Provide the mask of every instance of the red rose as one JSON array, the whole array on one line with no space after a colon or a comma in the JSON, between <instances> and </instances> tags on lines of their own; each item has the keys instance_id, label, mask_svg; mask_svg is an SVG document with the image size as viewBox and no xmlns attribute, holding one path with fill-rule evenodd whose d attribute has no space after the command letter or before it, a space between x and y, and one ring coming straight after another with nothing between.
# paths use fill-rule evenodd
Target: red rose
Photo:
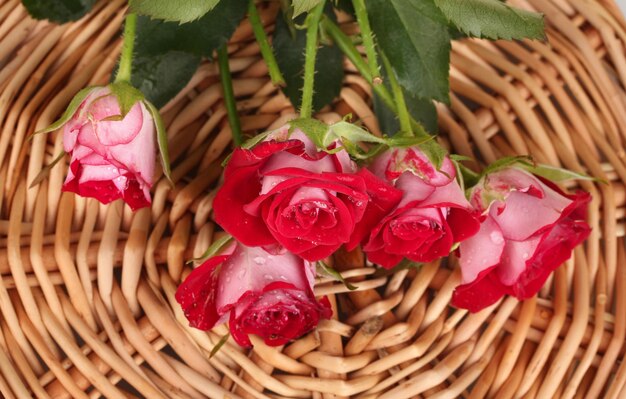
<instances>
[{"instance_id":1,"label":"red rose","mask_svg":"<svg viewBox=\"0 0 626 399\"><path fill-rule=\"evenodd\" d=\"M239 241L248 246L262 246L267 247L279 245L310 261L320 260L328 256L351 239L357 223L362 219L369 200L368 189L362 172L356 173L356 165L351 161L347 152L342 149L332 154L318 151L312 141L298 129L287 139L288 127L284 127L270 135L267 139L251 149L238 148L234 152L224 172L224 183L218 192L213 204L216 222Z\"/></svg>"},{"instance_id":2,"label":"red rose","mask_svg":"<svg viewBox=\"0 0 626 399\"><path fill-rule=\"evenodd\" d=\"M509 168L487 175L472 189L471 200L473 205L484 213L484 218L478 234L460 244L460 263L462 274L462 284L454 291L452 305L476 312L494 303L506 293L522 300L529 298L536 294L545 282L551 272L571 256L572 249L586 239L591 229L585 221L587 206L591 198L588 193L580 192L574 195L567 195L552 183L518 168Z\"/></svg>"},{"instance_id":3,"label":"red rose","mask_svg":"<svg viewBox=\"0 0 626 399\"><path fill-rule=\"evenodd\" d=\"M71 154L70 167L62 191L69 191L85 197L93 197L105 204L121 198L134 210L143 207L149 206L151 202L150 189L152 185L155 165L155 121L142 101L137 102L122 120L114 119L121 114L119 102L107 86L93 89L83 101L70 120L65 124L63 138L65 151Z\"/></svg>"},{"instance_id":4,"label":"red rose","mask_svg":"<svg viewBox=\"0 0 626 399\"><path fill-rule=\"evenodd\" d=\"M478 231L479 223L471 206L465 197L455 178L456 171L451 161L446 157L439 172L422 151L416 148L390 150L378 157L372 166L373 173L394 183L395 187L401 194L401 199L392 211L371 226L363 247L369 260L386 268L390 268L396 265L405 257L416 262L429 262L441 257L448 255L453 245L468 238Z\"/></svg>"},{"instance_id":5,"label":"red rose","mask_svg":"<svg viewBox=\"0 0 626 399\"><path fill-rule=\"evenodd\" d=\"M313 294L313 286L315 273L313 264L287 252L283 254L273 255L260 248L246 247L240 244L231 246L228 254L213 257L194 270L179 287L176 294L176 300L180 303L192 327L207 331L222 322L229 321L231 334L239 345L247 347L251 346L248 334L254 334L263 338L266 344L276 346L284 344L303 335L313 329L321 319L329 318L332 313L329 302L326 298L318 302Z\"/></svg>"}]
</instances>

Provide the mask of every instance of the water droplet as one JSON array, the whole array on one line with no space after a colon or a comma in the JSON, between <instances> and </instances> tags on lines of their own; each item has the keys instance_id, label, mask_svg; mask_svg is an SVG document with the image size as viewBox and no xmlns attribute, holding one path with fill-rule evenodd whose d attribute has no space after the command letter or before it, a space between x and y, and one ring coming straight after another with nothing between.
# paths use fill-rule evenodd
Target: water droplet
<instances>
[{"instance_id":1,"label":"water droplet","mask_svg":"<svg viewBox=\"0 0 626 399\"><path fill-rule=\"evenodd\" d=\"M494 231L490 233L490 237L491 241L495 244L502 244L504 240L504 239L501 233L496 231Z\"/></svg>"},{"instance_id":2,"label":"water droplet","mask_svg":"<svg viewBox=\"0 0 626 399\"><path fill-rule=\"evenodd\" d=\"M288 281L287 277L283 275L280 275L279 278L284 281Z\"/></svg>"},{"instance_id":3,"label":"water droplet","mask_svg":"<svg viewBox=\"0 0 626 399\"><path fill-rule=\"evenodd\" d=\"M274 279L274 277L273 276L269 274L265 274L264 277L265 279L269 281L273 281Z\"/></svg>"},{"instance_id":4,"label":"water droplet","mask_svg":"<svg viewBox=\"0 0 626 399\"><path fill-rule=\"evenodd\" d=\"M524 252L522 255L522 258L525 260L529 258L529 254L528 252Z\"/></svg>"},{"instance_id":5,"label":"water droplet","mask_svg":"<svg viewBox=\"0 0 626 399\"><path fill-rule=\"evenodd\" d=\"M245 269L241 269L238 273L237 275L240 279L244 277L245 277L245 276L247 272L247 270Z\"/></svg>"},{"instance_id":6,"label":"water droplet","mask_svg":"<svg viewBox=\"0 0 626 399\"><path fill-rule=\"evenodd\" d=\"M266 259L265 258L261 256L258 256L253 259L253 260L255 264L260 265L264 265L266 263Z\"/></svg>"}]
</instances>

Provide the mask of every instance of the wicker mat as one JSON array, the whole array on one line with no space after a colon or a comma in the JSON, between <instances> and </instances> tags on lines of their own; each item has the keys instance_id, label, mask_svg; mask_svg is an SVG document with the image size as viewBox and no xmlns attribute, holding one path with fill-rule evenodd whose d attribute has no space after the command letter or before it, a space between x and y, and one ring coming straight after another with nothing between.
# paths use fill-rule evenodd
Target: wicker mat
<instances>
[{"instance_id":1,"label":"wicker mat","mask_svg":"<svg viewBox=\"0 0 626 399\"><path fill-rule=\"evenodd\" d=\"M358 289L349 293L341 283L320 279L316 291L328 296L335 310L335 319L321 323L318 330L284 347L271 348L258 341L249 353L230 341L212 357L208 355L227 330L222 326L207 334L190 328L173 296L178 283L191 269L184 262L202 253L219 233L212 221L212 202L221 172L220 163L230 149L230 134L216 64L204 63L184 91L161 110L170 136L174 187L161 178L153 189L153 207L133 213L119 201L107 206L60 191L67 167L62 161L44 182L29 189L30 182L62 149L61 134L27 136L52 122L81 87L107 82L120 49L118 34L125 10L123 0L99 1L92 13L75 23L59 26L31 19L18 0L0 0L0 269L0 391L4 398L125 398L237 398L325 398L588 397L625 398L626 254L624 245L626 106L626 24L612 0L515 0L516 5L546 14L548 42L489 42L465 39L452 45L451 106L438 105L441 141L454 152L473 157L485 164L507 155L531 154L540 162L559 165L603 179L610 183L576 182L594 195L589 214L592 235L551 278L537 297L522 303L509 297L474 315L448 307L452 291L459 281L457 266L432 264L383 276L365 264L360 253L340 254L333 262ZM294 116L293 106L270 82L249 24L243 21L229 46L235 91L245 133L250 134L280 125ZM350 113L374 133L381 133L372 110L369 85L346 63L347 77L340 97L317 117L329 123ZM270 31L276 7L260 10ZM355 29L351 23L343 21L346 32Z\"/></svg>"}]
</instances>

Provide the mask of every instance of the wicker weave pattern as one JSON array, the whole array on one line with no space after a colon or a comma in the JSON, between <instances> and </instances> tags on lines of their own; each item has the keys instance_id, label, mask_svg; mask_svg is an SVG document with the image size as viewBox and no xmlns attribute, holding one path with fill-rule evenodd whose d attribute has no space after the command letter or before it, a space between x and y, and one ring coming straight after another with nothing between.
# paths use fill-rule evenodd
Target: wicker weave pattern
<instances>
[{"instance_id":1,"label":"wicker weave pattern","mask_svg":"<svg viewBox=\"0 0 626 399\"><path fill-rule=\"evenodd\" d=\"M211 205L230 138L216 65L205 63L182 93L162 110L170 137L174 188L162 179L155 186L153 207L133 214L119 202L105 206L60 191L67 165L56 165L47 181L29 190L29 182L63 149L59 133L27 140L28 135L53 121L82 86L106 83L121 45L116 37L125 12L123 0L100 1L93 13L77 23L58 26L32 20L17 0L0 0L0 234L0 392L3 397L74 398L117 397L178 398L227 397L364 398L547 397L626 397L626 363L622 363L626 330L626 253L624 248L626 104L626 24L610 0L514 0L514 4L546 13L549 43L463 41L452 46L451 107L439 106L441 138L453 151L488 163L502 156L531 153L536 160L595 175L610 184L579 183L594 196L588 219L594 230L586 244L550 280L537 297L522 304L509 298L475 315L447 307L459 274L454 264L444 267L434 264L385 276L366 266L360 253L340 254L334 264L359 289L349 293L342 284L320 279L317 293L329 296L339 318L322 323L315 332L283 348L270 348L257 341L249 354L229 342L212 359L207 355L227 330L222 326L207 334L189 328L173 297L177 285L189 271L184 261L202 253L218 233L211 219ZM295 114L287 99L271 85L248 23L243 22L228 47L244 132L250 133L281 125ZM375 134L381 132L372 113L368 84L347 64L349 74L337 103L317 116L330 123L350 112ZM261 12L269 27L277 9L273 4Z\"/></svg>"}]
</instances>

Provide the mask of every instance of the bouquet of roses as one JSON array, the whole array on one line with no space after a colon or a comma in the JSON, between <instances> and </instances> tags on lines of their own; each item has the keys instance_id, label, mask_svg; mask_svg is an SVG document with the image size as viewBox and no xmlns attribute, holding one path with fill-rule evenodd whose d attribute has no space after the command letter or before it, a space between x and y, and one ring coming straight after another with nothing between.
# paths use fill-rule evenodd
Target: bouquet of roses
<instances>
[{"instance_id":1,"label":"bouquet of roses","mask_svg":"<svg viewBox=\"0 0 626 399\"><path fill-rule=\"evenodd\" d=\"M456 249L462 273L462 283L455 291L451 305L477 312L507 294L523 299L531 297L539 290L552 271L570 257L572 249L588 236L590 229L584 220L590 196L585 192L567 195L545 177L554 169L536 166L522 158L509 159L484 171L467 190L469 201L461 185L458 165L446 155L438 169L417 145L389 149L374 157L369 165L357 167L340 139L321 149L302 129L285 126L264 136L262 141L248 148L236 149L225 167L224 182L214 201L215 220L234 238L227 244L220 242L222 250L193 271L180 287L176 296L192 326L207 329L228 320L232 336L240 345L249 346L248 334L260 335L269 345L281 345L311 330L319 320L331 316L328 300L315 298L313 286L316 262L322 261L344 245L348 251L360 245L370 262L389 269L396 267L404 258L420 264L447 256ZM343 130L345 121L328 127L329 135Z\"/></svg>"},{"instance_id":2,"label":"bouquet of roses","mask_svg":"<svg viewBox=\"0 0 626 399\"><path fill-rule=\"evenodd\" d=\"M226 160L222 184L213 202L214 219L228 234L208 248L206 260L186 277L175 295L191 325L204 331L227 321L234 340L242 346L251 346L249 334L259 335L268 345L282 345L307 333L333 314L329 300L315 296L314 282L318 268L342 278L324 262L342 247L349 251L360 248L371 264L387 269L436 261L452 254L459 258L462 280L452 297L452 306L477 312L509 294L523 301L537 293L554 269L563 263L591 231L585 219L590 196L584 192L566 194L553 182L583 176L553 167L537 165L528 157L504 158L476 173L463 165L469 160L448 154L425 128L436 114L433 100L447 102L450 38L463 35L496 38L542 38L542 19L534 13L516 10L496 0L370 0L338 1L333 9L321 0L284 2L270 47L255 1L190 2L199 7L172 8L168 2L156 1L131 1L131 11L126 20L123 50L115 80L105 87L88 88L78 93L60 120L44 131L63 129L64 148L71 156L69 171L63 189L107 203L122 198L133 210L150 205L157 143L166 179L170 176L167 136L157 108L177 92L169 86L163 90L147 65L172 69L172 76L195 69L204 50L194 44L197 37L211 37L211 50L216 49L226 106L236 148ZM273 81L300 107L300 117L280 128L243 141L230 76L226 41L246 11ZM337 96L343 77L343 54L371 85L379 120L389 135L377 136L346 120L328 126L312 118L314 112ZM337 24L336 11L351 13L360 30L358 38L367 59ZM224 28L217 36L207 35L213 23ZM135 12L158 19L137 18ZM179 25L159 19L190 23Z\"/></svg>"}]
</instances>

